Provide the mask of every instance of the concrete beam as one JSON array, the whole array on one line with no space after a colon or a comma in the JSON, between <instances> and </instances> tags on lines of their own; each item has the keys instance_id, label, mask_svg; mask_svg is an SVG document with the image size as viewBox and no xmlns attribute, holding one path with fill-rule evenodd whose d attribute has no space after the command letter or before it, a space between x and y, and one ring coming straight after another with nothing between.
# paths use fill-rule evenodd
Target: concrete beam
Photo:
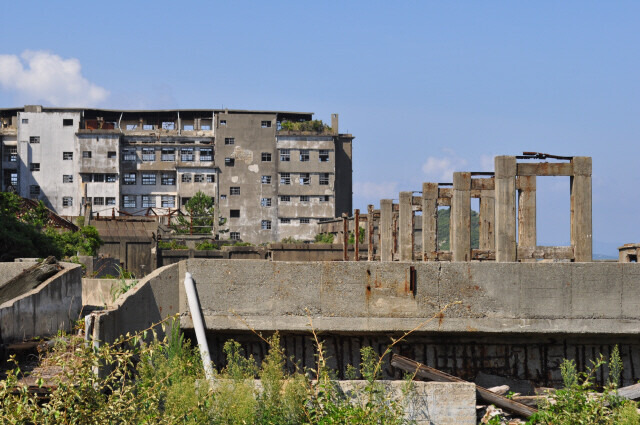
<instances>
[{"instance_id":1,"label":"concrete beam","mask_svg":"<svg viewBox=\"0 0 640 425\"><path fill-rule=\"evenodd\" d=\"M393 257L393 210L393 201L390 199L382 199L380 202L380 223L379 227L380 239L380 261L392 261Z\"/></svg>"},{"instance_id":2,"label":"concrete beam","mask_svg":"<svg viewBox=\"0 0 640 425\"><path fill-rule=\"evenodd\" d=\"M468 172L454 172L453 179L453 193L450 224L451 222L451 249L453 261L470 261L471 257L470 216L470 204L471 174Z\"/></svg>"},{"instance_id":3,"label":"concrete beam","mask_svg":"<svg viewBox=\"0 0 640 425\"><path fill-rule=\"evenodd\" d=\"M592 179L591 175L592 169L592 161L591 157L574 157L572 161L574 171L574 175L571 179L571 243L574 248L575 262L592 262Z\"/></svg>"},{"instance_id":4,"label":"concrete beam","mask_svg":"<svg viewBox=\"0 0 640 425\"><path fill-rule=\"evenodd\" d=\"M495 191L496 231L496 262L516 262L516 256L516 160L515 156L497 156L495 159Z\"/></svg>"},{"instance_id":5,"label":"concrete beam","mask_svg":"<svg viewBox=\"0 0 640 425\"><path fill-rule=\"evenodd\" d=\"M399 253L399 261L413 261L413 224L412 197L412 192L404 191L406 192L400 192L399 197L398 237Z\"/></svg>"},{"instance_id":6,"label":"concrete beam","mask_svg":"<svg viewBox=\"0 0 640 425\"><path fill-rule=\"evenodd\" d=\"M423 183L422 188L422 239L423 261L434 260L434 255L438 249L437 242L437 211L438 187L437 183Z\"/></svg>"}]
</instances>

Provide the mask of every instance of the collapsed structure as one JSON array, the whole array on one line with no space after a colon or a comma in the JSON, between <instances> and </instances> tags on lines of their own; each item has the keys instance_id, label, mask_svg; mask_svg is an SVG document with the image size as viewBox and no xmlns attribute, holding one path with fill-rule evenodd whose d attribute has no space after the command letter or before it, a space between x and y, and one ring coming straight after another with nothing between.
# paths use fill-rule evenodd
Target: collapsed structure
<instances>
[{"instance_id":1,"label":"collapsed structure","mask_svg":"<svg viewBox=\"0 0 640 425\"><path fill-rule=\"evenodd\" d=\"M26 198L41 200L56 213L66 216L83 215L86 207L90 205L95 214L110 215L166 214L181 208L199 191L213 197L219 217L227 219L224 237L258 243L277 241L287 237L310 240L315 234L315 226L320 220L333 218L352 211L352 135L338 133L338 114L332 114L331 127L323 125L304 131L281 124L309 122L313 113L214 109L166 110L118 110L71 108L47 108L34 105L0 110L0 124L2 191L13 191Z\"/></svg>"}]
</instances>

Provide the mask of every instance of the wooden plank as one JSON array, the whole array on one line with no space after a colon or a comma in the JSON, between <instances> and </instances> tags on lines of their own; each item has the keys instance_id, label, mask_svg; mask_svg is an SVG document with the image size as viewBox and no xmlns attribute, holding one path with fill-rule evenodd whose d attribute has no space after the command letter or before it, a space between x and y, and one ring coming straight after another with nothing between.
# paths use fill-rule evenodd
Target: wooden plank
<instances>
[{"instance_id":1,"label":"wooden plank","mask_svg":"<svg viewBox=\"0 0 640 425\"><path fill-rule=\"evenodd\" d=\"M517 163L517 170L516 174L519 176L573 176L573 163L550 163L544 162L542 163Z\"/></svg>"},{"instance_id":2,"label":"wooden plank","mask_svg":"<svg viewBox=\"0 0 640 425\"><path fill-rule=\"evenodd\" d=\"M530 259L547 259L570 260L574 258L573 248L570 246L567 247L563 246L544 246L528 247L518 246L517 251L517 260Z\"/></svg>"},{"instance_id":3,"label":"wooden plank","mask_svg":"<svg viewBox=\"0 0 640 425\"><path fill-rule=\"evenodd\" d=\"M412 196L411 202L412 206L416 206L421 208L418 210L421 210L422 202L422 197L420 196Z\"/></svg>"},{"instance_id":4,"label":"wooden plank","mask_svg":"<svg viewBox=\"0 0 640 425\"><path fill-rule=\"evenodd\" d=\"M495 189L495 179L491 178L473 178L471 181L471 189L474 190L491 190L491 191Z\"/></svg>"},{"instance_id":5,"label":"wooden plank","mask_svg":"<svg viewBox=\"0 0 640 425\"><path fill-rule=\"evenodd\" d=\"M451 206L452 200L451 202L451 198L440 198L440 196L437 200L437 205L440 206Z\"/></svg>"},{"instance_id":6,"label":"wooden plank","mask_svg":"<svg viewBox=\"0 0 640 425\"><path fill-rule=\"evenodd\" d=\"M400 355L394 354L391 359L391 365L407 372L412 373L421 378L427 379L439 382L458 382L467 383L467 381L422 364ZM476 385L477 396L485 401L505 410L522 416L528 418L538 411L536 409L525 405L492 392L483 387Z\"/></svg>"},{"instance_id":7,"label":"wooden plank","mask_svg":"<svg viewBox=\"0 0 640 425\"><path fill-rule=\"evenodd\" d=\"M495 260L495 250L487 249L473 249L471 253L471 256L472 260Z\"/></svg>"},{"instance_id":8,"label":"wooden plank","mask_svg":"<svg viewBox=\"0 0 640 425\"><path fill-rule=\"evenodd\" d=\"M453 194L453 188L439 188L438 191L438 197L441 198L452 198Z\"/></svg>"}]
</instances>

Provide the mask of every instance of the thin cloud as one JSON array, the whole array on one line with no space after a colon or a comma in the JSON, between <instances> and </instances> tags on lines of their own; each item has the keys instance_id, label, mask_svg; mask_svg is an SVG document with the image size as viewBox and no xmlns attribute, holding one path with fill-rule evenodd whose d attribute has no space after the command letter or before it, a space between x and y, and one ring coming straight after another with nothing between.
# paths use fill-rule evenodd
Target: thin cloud
<instances>
[{"instance_id":1,"label":"thin cloud","mask_svg":"<svg viewBox=\"0 0 640 425\"><path fill-rule=\"evenodd\" d=\"M57 55L44 51L25 51L20 56L14 55L0 55L0 87L7 91L15 93L16 100L25 103L42 103L53 106L97 106L106 100L109 95L109 91L87 80L82 74L80 61L74 58L64 59Z\"/></svg>"},{"instance_id":2,"label":"thin cloud","mask_svg":"<svg viewBox=\"0 0 640 425\"><path fill-rule=\"evenodd\" d=\"M458 156L451 150L447 149L445 152L448 156L437 157L433 156L429 156L426 161L422 166L422 170L429 179L445 182L452 181L454 171L464 171L467 164L467 160Z\"/></svg>"}]
</instances>

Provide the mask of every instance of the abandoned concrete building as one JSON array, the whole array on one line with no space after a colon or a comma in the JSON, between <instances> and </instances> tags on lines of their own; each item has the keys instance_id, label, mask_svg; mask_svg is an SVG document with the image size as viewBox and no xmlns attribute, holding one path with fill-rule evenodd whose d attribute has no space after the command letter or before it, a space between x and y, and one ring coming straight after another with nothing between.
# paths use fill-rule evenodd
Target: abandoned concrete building
<instances>
[{"instance_id":1,"label":"abandoned concrete building","mask_svg":"<svg viewBox=\"0 0 640 425\"><path fill-rule=\"evenodd\" d=\"M313 239L317 222L350 213L352 208L352 135L338 133L338 114L332 114L331 124L316 131L298 131L282 128L282 122L296 123L312 120L312 113L232 110L117 110L70 108L49 108L35 105L0 110L0 124L2 191L13 191L26 198L42 200L51 209L63 216L81 216L89 204L94 215L141 215L150 214L163 215L180 208L199 190L213 197L219 217L226 218L224 238L260 243L278 241L284 238Z\"/></svg>"}]
</instances>

